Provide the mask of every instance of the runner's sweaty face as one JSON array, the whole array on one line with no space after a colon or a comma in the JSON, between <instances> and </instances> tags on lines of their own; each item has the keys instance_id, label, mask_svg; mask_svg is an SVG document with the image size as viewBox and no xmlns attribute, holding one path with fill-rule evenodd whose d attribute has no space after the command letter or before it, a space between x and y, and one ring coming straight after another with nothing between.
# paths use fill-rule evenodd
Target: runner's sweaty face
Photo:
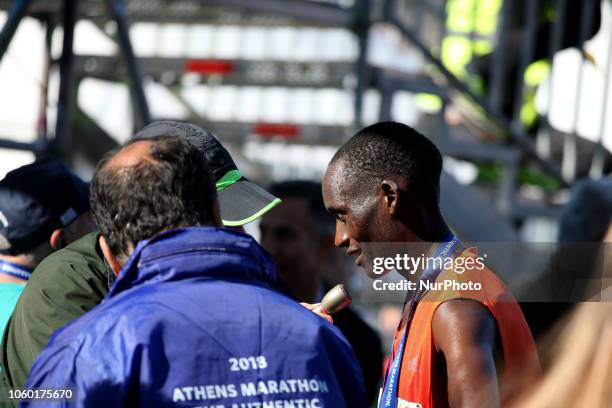
<instances>
[{"instance_id":1,"label":"runner's sweaty face","mask_svg":"<svg viewBox=\"0 0 612 408\"><path fill-rule=\"evenodd\" d=\"M335 246L345 247L347 254L357 257L356 264L363 267L371 278L378 278L382 275L373 273L370 259L373 253L364 258L363 243L401 242L417 242L422 241L417 232L425 229L424 216L421 203L417 196L409 192L408 183L403 177L392 176L374 183L364 180L365 176L355 176L347 167L345 159L340 159L330 165L325 173L322 186L324 202L327 209L336 219Z\"/></svg>"},{"instance_id":2,"label":"runner's sweaty face","mask_svg":"<svg viewBox=\"0 0 612 408\"><path fill-rule=\"evenodd\" d=\"M345 247L348 255L355 256L357 265L364 267L370 277L375 277L365 265L361 244L365 242L385 242L391 239L388 227L388 214L375 191L364 191L365 186L359 184L347 177L344 161L342 159L329 166L325 174L322 186L324 202L327 209L336 219L336 229L334 243L337 247Z\"/></svg>"}]
</instances>

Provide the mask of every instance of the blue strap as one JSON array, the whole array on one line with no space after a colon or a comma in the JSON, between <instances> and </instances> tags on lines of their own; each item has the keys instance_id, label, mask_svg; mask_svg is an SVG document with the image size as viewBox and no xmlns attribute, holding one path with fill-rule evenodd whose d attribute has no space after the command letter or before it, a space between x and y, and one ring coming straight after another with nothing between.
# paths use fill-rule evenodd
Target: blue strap
<instances>
[{"instance_id":1,"label":"blue strap","mask_svg":"<svg viewBox=\"0 0 612 408\"><path fill-rule=\"evenodd\" d=\"M396 408L397 406L399 376L406 340L408 330L418 303L424 292L420 290L415 292L410 301L406 323L403 331L402 338L398 347L397 352L393 358L392 363L385 379L383 390L378 407L381 408ZM445 258L454 252L459 242L456 236L451 233L436 249L433 258ZM425 281L435 281L440 271L440 268L435 269L426 269L421 276L420 280ZM393 344L396 342L394 338Z\"/></svg>"},{"instance_id":2,"label":"blue strap","mask_svg":"<svg viewBox=\"0 0 612 408\"><path fill-rule=\"evenodd\" d=\"M16 264L6 261L0 260L0 272L13 277L26 280L30 278L32 274L32 270Z\"/></svg>"}]
</instances>

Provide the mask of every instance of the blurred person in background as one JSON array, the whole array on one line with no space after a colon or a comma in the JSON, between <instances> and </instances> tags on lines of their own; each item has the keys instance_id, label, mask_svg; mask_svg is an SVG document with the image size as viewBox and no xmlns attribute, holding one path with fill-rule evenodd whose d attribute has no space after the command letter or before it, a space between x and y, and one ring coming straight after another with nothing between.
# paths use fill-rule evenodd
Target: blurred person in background
<instances>
[{"instance_id":1,"label":"blurred person in background","mask_svg":"<svg viewBox=\"0 0 612 408\"><path fill-rule=\"evenodd\" d=\"M92 311L55 333L32 367L26 388L74 388L76 407L151 407L188 404L223 405L270 401L304 406L365 407L361 373L350 346L336 328L278 291L276 270L270 258L250 235L222 228L216 189L204 159L190 143L182 138L161 136L151 139L133 141L118 151L106 155L99 163L91 183L92 212L100 229L100 246L117 280L103 303ZM57 403L37 403L36 406L53 406Z\"/></svg>"},{"instance_id":2,"label":"blurred person in background","mask_svg":"<svg viewBox=\"0 0 612 408\"><path fill-rule=\"evenodd\" d=\"M397 323L401 320L402 314L402 309L401 305L395 304L382 304L378 310L377 315L377 327L385 345L384 356L384 367L386 367L389 358L392 353L389 346L393 341L397 328Z\"/></svg>"},{"instance_id":3,"label":"blurred person in background","mask_svg":"<svg viewBox=\"0 0 612 408\"><path fill-rule=\"evenodd\" d=\"M612 247L606 243L612 242L612 180L608 179L578 181L571 190L569 201L562 210L559 223L558 247L547 272L543 279L551 290L553 302L526 302L521 304L531 328L536 336L545 335L551 330L555 329L555 324L579 302L587 300L601 300L610 299L608 286L612 275Z\"/></svg>"},{"instance_id":4,"label":"blurred person in background","mask_svg":"<svg viewBox=\"0 0 612 408\"><path fill-rule=\"evenodd\" d=\"M400 321L402 314L402 308L395 304L384 304L378 309L377 320L377 325L384 340L388 340L389 344L391 342L395 334L397 327L397 322Z\"/></svg>"},{"instance_id":5,"label":"blurred person in background","mask_svg":"<svg viewBox=\"0 0 612 408\"><path fill-rule=\"evenodd\" d=\"M270 254L278 267L280 277L297 301L313 304L321 301L322 297L334 284L346 282L343 262L344 254L339 253L333 244L334 228L334 220L325 209L322 196L320 183L302 180L275 183L269 187L269 191L282 200L282 204L272 210L263 216L260 223L261 244ZM370 406L376 399L381 378L383 358L379 336L350 306L333 315L333 322L346 337L355 352L363 373L366 390L366 402Z\"/></svg>"},{"instance_id":6,"label":"blurred person in background","mask_svg":"<svg viewBox=\"0 0 612 408\"><path fill-rule=\"evenodd\" d=\"M409 301L396 333L392 362L388 367L380 400L380 407L408 406L431 407L494 407L500 404L500 388L513 392L529 383L530 378L522 375L526 368L540 366L533 338L517 303L501 281L487 267L477 272L446 270L426 270L428 281L449 277L467 277L481 283L482 290L433 294L425 291ZM462 249L440 213L439 203L439 183L442 170L442 156L434 144L415 130L401 123L381 122L362 129L339 149L331 160L323 179L323 196L326 207L336 219L335 244L357 258L357 262L374 279L383 275L374 274L363 251L367 243L434 243L431 249L436 254L443 249L452 257L474 258L475 249Z\"/></svg>"},{"instance_id":7,"label":"blurred person in background","mask_svg":"<svg viewBox=\"0 0 612 408\"><path fill-rule=\"evenodd\" d=\"M603 179L599 180L586 180L578 183L573 187L570 200L564 209L561 216L559 234L559 242L603 242L610 233L612 229L612 180L608 179Z\"/></svg>"},{"instance_id":8,"label":"blurred person in background","mask_svg":"<svg viewBox=\"0 0 612 408\"><path fill-rule=\"evenodd\" d=\"M5 384L9 387L23 387L29 371L35 359L47 343L53 332L100 304L109 291L114 278L105 262L99 242L99 234L93 233L86 236L48 258L38 267L17 304L7 327L0 357ZM165 135L189 140L206 160L213 174L217 188L223 221L226 226L237 227L256 219L281 201L243 177L229 154L213 134L193 124L170 121L157 121L135 134L134 139L146 139Z\"/></svg>"},{"instance_id":9,"label":"blurred person in background","mask_svg":"<svg viewBox=\"0 0 612 408\"><path fill-rule=\"evenodd\" d=\"M0 183L0 339L15 305L34 269L43 259L53 252L62 248L96 228L89 212L89 197L88 186L60 162L52 159L42 159L9 172Z\"/></svg>"},{"instance_id":10,"label":"blurred person in background","mask_svg":"<svg viewBox=\"0 0 612 408\"><path fill-rule=\"evenodd\" d=\"M539 382L528 392L517 399L513 407L520 408L537 408L548 407L571 408L587 407L592 408L609 408L612 404L612 302L584 302L572 313L571 318L555 342L547 345L552 365Z\"/></svg>"}]
</instances>

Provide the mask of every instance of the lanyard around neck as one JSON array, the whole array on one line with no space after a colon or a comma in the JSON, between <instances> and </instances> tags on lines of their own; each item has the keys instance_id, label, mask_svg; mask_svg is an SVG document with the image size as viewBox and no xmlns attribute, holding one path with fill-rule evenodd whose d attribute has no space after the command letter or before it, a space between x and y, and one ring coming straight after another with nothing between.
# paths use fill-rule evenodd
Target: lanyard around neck
<instances>
[{"instance_id":1,"label":"lanyard around neck","mask_svg":"<svg viewBox=\"0 0 612 408\"><path fill-rule=\"evenodd\" d=\"M379 403L378 408L393 408L397 407L397 391L402 360L408 331L416 309L417 304L424 293L421 289L413 294L408 306L408 313L401 340L396 353L392 358L390 365L387 366L383 390ZM450 234L444 241L438 245L434 254L433 258L445 258L456 250L459 242L457 238L454 234ZM435 281L441 269L429 268L422 273L420 281ZM392 343L395 344L395 337Z\"/></svg>"},{"instance_id":2,"label":"lanyard around neck","mask_svg":"<svg viewBox=\"0 0 612 408\"><path fill-rule=\"evenodd\" d=\"M0 273L2 273L19 279L28 280L32 274L32 270L16 264L9 262L0 260Z\"/></svg>"}]
</instances>

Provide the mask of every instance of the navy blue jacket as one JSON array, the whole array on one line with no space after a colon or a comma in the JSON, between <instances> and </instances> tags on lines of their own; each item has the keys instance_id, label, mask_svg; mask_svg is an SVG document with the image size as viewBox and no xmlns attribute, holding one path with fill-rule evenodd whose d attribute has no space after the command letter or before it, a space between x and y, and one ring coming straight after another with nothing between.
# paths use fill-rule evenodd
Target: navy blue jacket
<instances>
[{"instance_id":1,"label":"navy blue jacket","mask_svg":"<svg viewBox=\"0 0 612 408\"><path fill-rule=\"evenodd\" d=\"M175 407L276 408L365 407L361 370L347 341L335 327L278 291L275 267L266 252L248 235L219 228L186 228L166 232L139 244L101 305L55 333L32 367L27 388L71 388L74 393L73 402L52 402L32 404L35 408L47 406L128 407Z\"/></svg>"}]
</instances>

